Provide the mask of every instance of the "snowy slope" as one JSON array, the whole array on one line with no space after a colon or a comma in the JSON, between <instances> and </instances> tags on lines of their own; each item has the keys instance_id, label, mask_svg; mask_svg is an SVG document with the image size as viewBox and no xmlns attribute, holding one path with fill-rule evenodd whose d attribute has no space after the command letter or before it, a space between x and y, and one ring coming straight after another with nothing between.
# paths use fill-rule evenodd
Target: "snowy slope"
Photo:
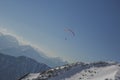
<instances>
[{"instance_id":1,"label":"snowy slope","mask_svg":"<svg viewBox=\"0 0 120 80\"><path fill-rule=\"evenodd\" d=\"M60 67L56 67L56 68L45 71L41 73L34 74L30 74L23 78L22 80L120 80L120 65L118 63L108 62L99 62L95 63L80 63L68 64Z\"/></svg>"},{"instance_id":2,"label":"snowy slope","mask_svg":"<svg viewBox=\"0 0 120 80\"><path fill-rule=\"evenodd\" d=\"M91 68L86 70L89 72L85 72L84 70L76 74L69 78L64 79L66 80L106 80L107 79L112 80L110 79L115 80L115 75L116 77L117 72L119 72L119 67L114 65L112 66L105 67L99 68ZM91 73L88 71L93 71Z\"/></svg>"}]
</instances>

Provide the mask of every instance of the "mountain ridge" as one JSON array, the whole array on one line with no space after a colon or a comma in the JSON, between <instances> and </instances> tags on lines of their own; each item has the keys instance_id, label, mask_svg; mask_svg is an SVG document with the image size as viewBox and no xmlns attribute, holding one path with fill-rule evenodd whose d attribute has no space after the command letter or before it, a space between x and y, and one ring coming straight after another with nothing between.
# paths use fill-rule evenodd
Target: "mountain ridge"
<instances>
[{"instance_id":1,"label":"mountain ridge","mask_svg":"<svg viewBox=\"0 0 120 80\"><path fill-rule=\"evenodd\" d=\"M51 67L59 66L64 64L68 62L61 60L63 59L57 58L52 58L47 56L41 51L37 49L33 46L29 44L24 44L18 40L19 39L15 36L11 34L6 34L2 32L0 32L0 45L1 43L0 48L0 52L4 53L5 54L11 55L16 57L21 56L25 56L36 60L41 63L44 63L50 66Z\"/></svg>"},{"instance_id":2,"label":"mountain ridge","mask_svg":"<svg viewBox=\"0 0 120 80\"><path fill-rule=\"evenodd\" d=\"M16 80L23 76L24 75L28 73L35 72L40 72L46 70L51 68L45 64L41 63L39 63L36 61L30 58L23 56L16 57L0 53L0 80Z\"/></svg>"},{"instance_id":3,"label":"mountain ridge","mask_svg":"<svg viewBox=\"0 0 120 80\"><path fill-rule=\"evenodd\" d=\"M87 63L79 62L71 64L68 64L61 66L51 69L48 70L40 73L34 73L33 75L33 73L26 76L22 79L20 80L29 80L27 79L32 80L120 80L120 63L114 62L109 62L99 61L101 62Z\"/></svg>"}]
</instances>

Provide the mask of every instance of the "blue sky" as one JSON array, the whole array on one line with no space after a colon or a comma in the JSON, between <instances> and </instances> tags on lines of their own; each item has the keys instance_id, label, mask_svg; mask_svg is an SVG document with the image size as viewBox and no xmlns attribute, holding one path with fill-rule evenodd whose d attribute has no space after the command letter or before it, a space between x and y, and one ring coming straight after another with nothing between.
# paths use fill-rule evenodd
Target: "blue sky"
<instances>
[{"instance_id":1,"label":"blue sky","mask_svg":"<svg viewBox=\"0 0 120 80\"><path fill-rule=\"evenodd\" d=\"M86 61L107 60L112 60L119 61L120 51L120 1L118 0L1 0L0 3L0 26L3 28L7 29L8 31L12 31L19 36L21 36L26 40L38 46L43 49L46 54L50 56L56 56L61 57L66 60L73 61ZM64 31L65 27L72 29L75 33L75 37L73 37L68 33ZM66 37L69 39L65 40L65 38Z\"/></svg>"}]
</instances>

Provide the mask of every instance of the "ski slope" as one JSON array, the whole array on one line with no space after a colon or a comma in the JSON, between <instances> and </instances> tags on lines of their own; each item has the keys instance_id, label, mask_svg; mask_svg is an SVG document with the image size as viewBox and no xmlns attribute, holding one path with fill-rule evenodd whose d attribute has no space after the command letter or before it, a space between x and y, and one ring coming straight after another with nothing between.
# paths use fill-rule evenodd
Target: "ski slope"
<instances>
[{"instance_id":1,"label":"ski slope","mask_svg":"<svg viewBox=\"0 0 120 80\"><path fill-rule=\"evenodd\" d=\"M105 67L99 68L94 68L96 67L92 68L89 69L85 70L84 70L78 73L77 73L69 78L64 79L66 80L106 80L106 79L110 80L114 80L117 78L115 78L117 74L118 71L119 73L120 70L118 66L114 65L112 66ZM91 71L91 73L89 72L87 71Z\"/></svg>"},{"instance_id":2,"label":"ski slope","mask_svg":"<svg viewBox=\"0 0 120 80\"><path fill-rule=\"evenodd\" d=\"M23 78L22 80L120 80L120 65L118 63L102 62L98 62L96 63L80 63L68 64L63 66L57 67L53 69L51 69L47 71L41 72L43 73L30 74Z\"/></svg>"}]
</instances>

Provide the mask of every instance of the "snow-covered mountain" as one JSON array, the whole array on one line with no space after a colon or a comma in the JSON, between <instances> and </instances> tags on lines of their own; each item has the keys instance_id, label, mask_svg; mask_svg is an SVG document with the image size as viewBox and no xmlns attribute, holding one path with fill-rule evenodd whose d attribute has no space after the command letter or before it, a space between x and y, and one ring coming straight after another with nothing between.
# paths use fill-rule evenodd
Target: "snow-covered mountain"
<instances>
[{"instance_id":1,"label":"snow-covered mountain","mask_svg":"<svg viewBox=\"0 0 120 80\"><path fill-rule=\"evenodd\" d=\"M41 73L32 73L25 76L20 80L120 80L120 65L119 63L111 62L99 62L91 63L87 63L77 62L79 63L68 64L63 66L57 67L53 69L48 70Z\"/></svg>"},{"instance_id":2,"label":"snow-covered mountain","mask_svg":"<svg viewBox=\"0 0 120 80\"><path fill-rule=\"evenodd\" d=\"M32 58L36 60L41 63L44 63L52 67L55 66L62 65L66 63L67 62L65 62L58 58L51 58L47 56L41 51L29 44L24 44L21 42L20 41L18 37L8 33L2 32L0 32L0 52L6 54L18 57L19 56L24 56Z\"/></svg>"},{"instance_id":3,"label":"snow-covered mountain","mask_svg":"<svg viewBox=\"0 0 120 80\"><path fill-rule=\"evenodd\" d=\"M16 57L11 56L9 55L5 55L0 53L0 80L16 80L25 75L26 74L34 72L39 72L50 69L50 67L45 64L41 63L39 63L36 61L30 58L22 56Z\"/></svg>"}]
</instances>

